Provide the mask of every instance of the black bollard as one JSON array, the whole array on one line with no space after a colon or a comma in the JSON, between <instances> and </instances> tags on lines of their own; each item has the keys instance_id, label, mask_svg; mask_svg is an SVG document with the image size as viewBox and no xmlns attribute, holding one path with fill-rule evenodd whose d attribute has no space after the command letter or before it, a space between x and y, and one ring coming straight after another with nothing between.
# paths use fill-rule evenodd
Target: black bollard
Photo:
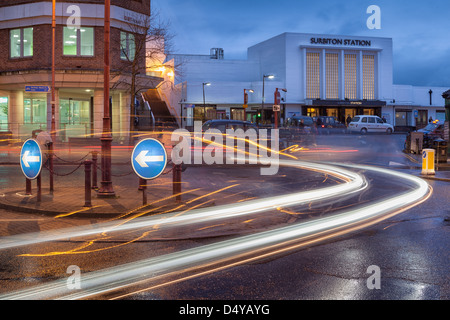
<instances>
[{"instance_id":1,"label":"black bollard","mask_svg":"<svg viewBox=\"0 0 450 320\"><path fill-rule=\"evenodd\" d=\"M91 169L92 161L88 160L85 160L84 164L85 166L85 203L84 207L92 207L91 196Z\"/></svg>"}]
</instances>

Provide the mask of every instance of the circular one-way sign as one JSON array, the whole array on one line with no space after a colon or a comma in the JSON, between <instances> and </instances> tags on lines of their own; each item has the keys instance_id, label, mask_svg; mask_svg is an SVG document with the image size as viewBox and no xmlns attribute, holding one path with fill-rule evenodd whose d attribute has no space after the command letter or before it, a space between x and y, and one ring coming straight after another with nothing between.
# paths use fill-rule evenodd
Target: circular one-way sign
<instances>
[{"instance_id":1,"label":"circular one-way sign","mask_svg":"<svg viewBox=\"0 0 450 320\"><path fill-rule=\"evenodd\" d=\"M141 178L146 180L150 180L155 179L162 174L166 167L167 161L167 154L165 148L163 144L157 140L149 138L141 141L137 144L133 150L131 157L131 161L133 169L137 175Z\"/></svg>"},{"instance_id":2,"label":"circular one-way sign","mask_svg":"<svg viewBox=\"0 0 450 320\"><path fill-rule=\"evenodd\" d=\"M24 175L27 179L32 180L36 179L39 175L41 171L43 163L42 160L42 152L38 142L33 139L29 139L23 144L20 155L20 166Z\"/></svg>"}]
</instances>

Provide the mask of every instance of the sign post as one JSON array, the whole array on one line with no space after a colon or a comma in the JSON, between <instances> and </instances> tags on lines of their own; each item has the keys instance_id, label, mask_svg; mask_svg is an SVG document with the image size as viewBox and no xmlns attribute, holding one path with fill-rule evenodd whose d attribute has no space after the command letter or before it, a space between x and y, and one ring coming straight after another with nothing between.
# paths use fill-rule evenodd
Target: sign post
<instances>
[{"instance_id":1,"label":"sign post","mask_svg":"<svg viewBox=\"0 0 450 320\"><path fill-rule=\"evenodd\" d=\"M141 178L145 180L151 180L155 179L161 175L165 169L167 162L167 154L165 148L162 143L157 140L153 139L146 139L139 142L135 147L132 153L131 160L132 165L133 169L137 175Z\"/></svg>"},{"instance_id":2,"label":"sign post","mask_svg":"<svg viewBox=\"0 0 450 320\"><path fill-rule=\"evenodd\" d=\"M31 180L37 179L37 202L41 202L41 182L40 175L43 163L42 160L42 152L38 142L33 139L29 139L23 144L20 155L20 166L23 173L26 178L26 194L31 196Z\"/></svg>"},{"instance_id":3,"label":"sign post","mask_svg":"<svg viewBox=\"0 0 450 320\"><path fill-rule=\"evenodd\" d=\"M157 140L149 138L141 141L134 147L131 157L131 162L134 172L140 177L140 184L143 194L143 205L147 205L146 188L147 180L153 180L160 176L165 170L167 163L167 154L164 145Z\"/></svg>"},{"instance_id":4,"label":"sign post","mask_svg":"<svg viewBox=\"0 0 450 320\"><path fill-rule=\"evenodd\" d=\"M42 152L40 147L37 141L33 139L29 139L23 144L20 155L20 165L23 173L27 179L31 180L35 180L39 175L41 171L43 162L42 161Z\"/></svg>"}]
</instances>

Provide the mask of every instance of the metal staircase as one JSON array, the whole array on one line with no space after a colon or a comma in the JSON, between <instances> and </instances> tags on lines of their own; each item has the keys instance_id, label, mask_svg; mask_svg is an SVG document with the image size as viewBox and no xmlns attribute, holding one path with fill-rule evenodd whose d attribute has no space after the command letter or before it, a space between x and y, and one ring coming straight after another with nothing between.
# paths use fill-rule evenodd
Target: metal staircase
<instances>
[{"instance_id":1,"label":"metal staircase","mask_svg":"<svg viewBox=\"0 0 450 320\"><path fill-rule=\"evenodd\" d=\"M144 109L142 107L139 115L139 123L137 127L138 131L146 131L155 130L155 128L179 128L179 117L175 111L162 99L158 89L150 89L145 92L141 94L144 105Z\"/></svg>"}]
</instances>

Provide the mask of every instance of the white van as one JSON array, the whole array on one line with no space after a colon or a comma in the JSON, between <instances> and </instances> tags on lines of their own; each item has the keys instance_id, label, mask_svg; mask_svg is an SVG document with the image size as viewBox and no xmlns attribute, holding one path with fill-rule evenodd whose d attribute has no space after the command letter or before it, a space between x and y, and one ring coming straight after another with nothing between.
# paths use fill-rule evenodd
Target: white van
<instances>
[{"instance_id":1,"label":"white van","mask_svg":"<svg viewBox=\"0 0 450 320\"><path fill-rule=\"evenodd\" d=\"M392 134L394 131L394 127L389 124L384 122L380 117L376 116L369 116L363 115L361 116L355 116L350 123L347 130L351 133L359 133L363 134L372 133L381 133Z\"/></svg>"}]
</instances>

